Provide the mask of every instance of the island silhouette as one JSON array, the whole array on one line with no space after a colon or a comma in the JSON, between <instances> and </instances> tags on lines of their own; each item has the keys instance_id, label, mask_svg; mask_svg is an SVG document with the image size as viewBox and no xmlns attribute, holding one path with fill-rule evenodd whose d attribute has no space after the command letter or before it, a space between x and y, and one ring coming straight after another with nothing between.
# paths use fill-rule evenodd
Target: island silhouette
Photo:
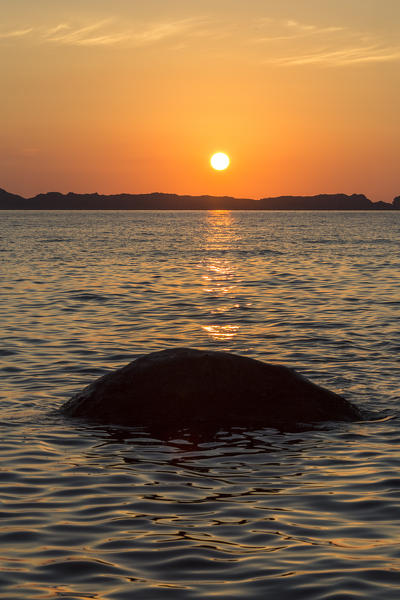
<instances>
[{"instance_id":1,"label":"island silhouette","mask_svg":"<svg viewBox=\"0 0 400 600\"><path fill-rule=\"evenodd\" d=\"M70 192L66 194L55 192L42 193L30 198L8 192L0 188L0 210L400 210L400 196L394 198L392 204L380 201L374 203L363 194L322 194L311 196L289 196L267 197L257 199L202 195L198 196L173 194L157 192L144 194L131 194L127 193L108 195L93 193L83 194Z\"/></svg>"}]
</instances>

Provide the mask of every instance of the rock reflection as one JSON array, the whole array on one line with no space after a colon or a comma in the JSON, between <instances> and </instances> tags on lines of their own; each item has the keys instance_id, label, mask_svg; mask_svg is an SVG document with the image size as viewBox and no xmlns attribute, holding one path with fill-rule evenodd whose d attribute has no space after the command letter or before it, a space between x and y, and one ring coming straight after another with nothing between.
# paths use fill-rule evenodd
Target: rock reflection
<instances>
[{"instance_id":1,"label":"rock reflection","mask_svg":"<svg viewBox=\"0 0 400 600\"><path fill-rule=\"evenodd\" d=\"M208 211L206 219L205 249L206 255L201 264L203 271L202 279L206 296L206 305L210 307L210 316L207 323L202 326L203 329L212 340L219 343L229 341L237 336L241 326L235 322L235 316L231 311L239 306L236 302L238 290L238 277L236 265L232 258L236 247L241 238L236 224L236 220L231 211Z\"/></svg>"}]
</instances>

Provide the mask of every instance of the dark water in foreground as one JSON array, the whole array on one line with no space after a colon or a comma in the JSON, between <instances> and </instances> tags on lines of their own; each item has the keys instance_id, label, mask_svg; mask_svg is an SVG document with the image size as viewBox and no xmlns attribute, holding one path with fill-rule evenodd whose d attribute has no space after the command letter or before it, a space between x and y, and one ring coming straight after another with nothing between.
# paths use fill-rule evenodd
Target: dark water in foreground
<instances>
[{"instance_id":1,"label":"dark water in foreground","mask_svg":"<svg viewBox=\"0 0 400 600\"><path fill-rule=\"evenodd\" d=\"M0 427L0 598L8 600L37 599L92 600L224 598L234 599L265 598L321 600L372 598L397 600L400 596L400 422L398 413L400 328L399 323L400 215L396 213L62 212L1 212L0 258L3 272L0 293L2 321ZM322 385L338 391L375 415L375 421L351 424L331 424L314 431L281 434L273 429L221 431L215 439L195 439L186 431L177 440L162 441L139 429L106 428L65 419L54 410L75 391L102 374L145 352L179 345L225 349L292 366Z\"/></svg>"}]
</instances>

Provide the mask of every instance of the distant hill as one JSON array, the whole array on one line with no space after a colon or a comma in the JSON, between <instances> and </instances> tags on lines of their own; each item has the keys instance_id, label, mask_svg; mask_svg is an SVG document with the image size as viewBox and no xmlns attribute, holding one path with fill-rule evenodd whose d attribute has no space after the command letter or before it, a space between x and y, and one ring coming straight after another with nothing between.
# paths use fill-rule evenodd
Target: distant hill
<instances>
[{"instance_id":1,"label":"distant hill","mask_svg":"<svg viewBox=\"0 0 400 600\"><path fill-rule=\"evenodd\" d=\"M27 200L18 195L10 193L0 188L0 209L17 209L24 208L23 204L28 202Z\"/></svg>"},{"instance_id":2,"label":"distant hill","mask_svg":"<svg viewBox=\"0 0 400 600\"><path fill-rule=\"evenodd\" d=\"M236 198L225 196L192 196L160 193L136 194L101 195L97 193L83 194L51 192L27 198L0 189L0 210L174 210L325 210L400 210L400 197L395 198L392 204L381 202L374 203L362 194L324 194L313 196L283 196L258 199Z\"/></svg>"},{"instance_id":3,"label":"distant hill","mask_svg":"<svg viewBox=\"0 0 400 600\"><path fill-rule=\"evenodd\" d=\"M260 209L268 210L370 210L376 208L374 203L371 202L365 195L361 194L345 195L347 194L322 194L313 196L283 196L271 198L263 198L259 200ZM387 204L388 208L391 208L391 205Z\"/></svg>"}]
</instances>

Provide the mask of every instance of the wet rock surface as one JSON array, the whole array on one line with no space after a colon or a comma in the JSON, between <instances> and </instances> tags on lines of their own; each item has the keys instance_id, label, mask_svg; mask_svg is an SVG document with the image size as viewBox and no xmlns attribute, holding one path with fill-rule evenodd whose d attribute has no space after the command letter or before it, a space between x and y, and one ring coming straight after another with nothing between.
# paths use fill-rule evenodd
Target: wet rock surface
<instances>
[{"instance_id":1,"label":"wet rock surface","mask_svg":"<svg viewBox=\"0 0 400 600\"><path fill-rule=\"evenodd\" d=\"M206 428L220 429L226 427L275 427L281 429L294 428L300 424L308 424L326 421L351 421L361 419L360 411L344 398L313 383L287 367L264 362L225 352L177 348L144 355L125 366L100 378L72 397L61 409L66 415L87 418L104 423L131 426L152 426L167 430L189 427L199 430Z\"/></svg>"}]
</instances>

